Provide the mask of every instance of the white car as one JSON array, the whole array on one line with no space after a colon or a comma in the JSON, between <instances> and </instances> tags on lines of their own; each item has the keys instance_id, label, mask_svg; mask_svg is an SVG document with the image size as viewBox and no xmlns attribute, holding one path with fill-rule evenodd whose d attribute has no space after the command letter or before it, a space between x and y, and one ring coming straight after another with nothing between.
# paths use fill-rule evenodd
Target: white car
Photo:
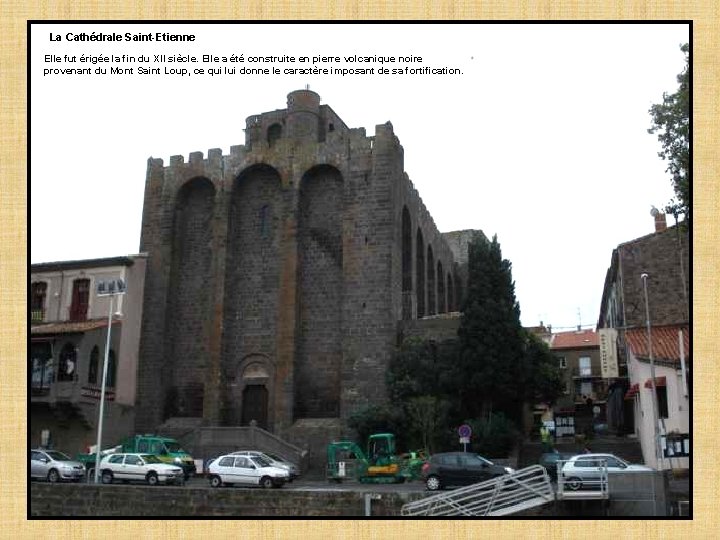
<instances>
[{"instance_id":1,"label":"white car","mask_svg":"<svg viewBox=\"0 0 720 540\"><path fill-rule=\"evenodd\" d=\"M600 489L600 483L605 473L605 467L608 474L627 473L650 471L655 470L643 465L631 464L614 455L597 453L593 454L588 454L573 455L562 467L561 472L564 485L573 490L579 490L584 486L589 489Z\"/></svg>"},{"instance_id":2,"label":"white car","mask_svg":"<svg viewBox=\"0 0 720 540\"><path fill-rule=\"evenodd\" d=\"M245 451L240 451L232 452L232 455L243 456L258 456L266 460L273 466L287 470L289 475L289 482L292 482L294 479L299 477L299 469L297 465L284 459L278 455L260 452L260 451L247 450Z\"/></svg>"},{"instance_id":3,"label":"white car","mask_svg":"<svg viewBox=\"0 0 720 540\"><path fill-rule=\"evenodd\" d=\"M182 467L160 461L158 457L150 454L130 453L116 453L103 458L100 464L100 471L102 483L109 484L115 480L128 481L143 481L150 485L156 485L160 483L176 483L181 484L185 481Z\"/></svg>"},{"instance_id":4,"label":"white car","mask_svg":"<svg viewBox=\"0 0 720 540\"><path fill-rule=\"evenodd\" d=\"M224 485L242 484L247 485L258 485L265 488L273 487L278 488L289 480L289 472L285 469L273 466L265 459L259 456L244 456L229 454L217 458L208 467L209 480L211 487L220 487Z\"/></svg>"}]
</instances>

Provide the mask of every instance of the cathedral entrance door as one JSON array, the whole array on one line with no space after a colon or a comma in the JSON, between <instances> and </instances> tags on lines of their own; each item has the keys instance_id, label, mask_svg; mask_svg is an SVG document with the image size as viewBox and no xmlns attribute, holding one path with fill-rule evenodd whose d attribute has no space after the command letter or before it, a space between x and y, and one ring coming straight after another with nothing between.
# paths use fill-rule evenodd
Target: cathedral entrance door
<instances>
[{"instance_id":1,"label":"cathedral entrance door","mask_svg":"<svg viewBox=\"0 0 720 540\"><path fill-rule=\"evenodd\" d=\"M268 402L268 391L264 385L254 384L245 386L243 391L242 406L242 412L241 425L249 425L252 420L257 421L257 426L267 430Z\"/></svg>"}]
</instances>

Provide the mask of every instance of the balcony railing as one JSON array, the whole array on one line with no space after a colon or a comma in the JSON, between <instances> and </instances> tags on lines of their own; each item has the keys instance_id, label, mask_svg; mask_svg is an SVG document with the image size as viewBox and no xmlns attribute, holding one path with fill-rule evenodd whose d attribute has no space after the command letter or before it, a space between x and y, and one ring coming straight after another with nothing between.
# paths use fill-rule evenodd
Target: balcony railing
<instances>
[{"instance_id":1,"label":"balcony railing","mask_svg":"<svg viewBox=\"0 0 720 540\"><path fill-rule=\"evenodd\" d=\"M45 310L43 309L35 309L31 310L31 323L40 323L44 322L45 318Z\"/></svg>"}]
</instances>

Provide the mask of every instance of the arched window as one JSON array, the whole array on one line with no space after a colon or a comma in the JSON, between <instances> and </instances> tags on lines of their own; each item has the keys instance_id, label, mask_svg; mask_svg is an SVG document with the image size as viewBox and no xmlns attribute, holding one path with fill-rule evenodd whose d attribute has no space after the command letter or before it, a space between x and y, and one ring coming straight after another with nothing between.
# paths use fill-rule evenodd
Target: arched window
<instances>
[{"instance_id":1,"label":"arched window","mask_svg":"<svg viewBox=\"0 0 720 540\"><path fill-rule=\"evenodd\" d=\"M416 288L417 310L417 318L420 319L425 315L425 299L426 295L425 286L425 276L426 272L425 265L425 248L423 235L419 227L418 228L416 238Z\"/></svg>"},{"instance_id":2,"label":"arched window","mask_svg":"<svg viewBox=\"0 0 720 540\"><path fill-rule=\"evenodd\" d=\"M91 352L89 361L88 376L88 384L98 384L98 377L99 355L99 350L97 346L94 346Z\"/></svg>"},{"instance_id":3,"label":"arched window","mask_svg":"<svg viewBox=\"0 0 720 540\"><path fill-rule=\"evenodd\" d=\"M87 318L87 314L89 303L89 299L90 279L79 279L74 281L72 295L72 302L70 310L70 320L75 322L80 321L85 321Z\"/></svg>"},{"instance_id":4,"label":"arched window","mask_svg":"<svg viewBox=\"0 0 720 540\"><path fill-rule=\"evenodd\" d=\"M71 343L66 343L61 350L59 360L59 366L57 378L58 381L74 381L77 371L77 352L74 345Z\"/></svg>"},{"instance_id":5,"label":"arched window","mask_svg":"<svg viewBox=\"0 0 720 540\"><path fill-rule=\"evenodd\" d=\"M45 304L47 288L47 282L36 282L31 284L31 323L36 323L43 322L45 317Z\"/></svg>"},{"instance_id":6,"label":"arched window","mask_svg":"<svg viewBox=\"0 0 720 540\"><path fill-rule=\"evenodd\" d=\"M428 315L433 315L437 313L436 308L436 293L435 270L435 264L432 247L428 245L427 252L427 287L428 307L427 311Z\"/></svg>"},{"instance_id":7,"label":"arched window","mask_svg":"<svg viewBox=\"0 0 720 540\"><path fill-rule=\"evenodd\" d=\"M116 369L117 371L116 359L114 351L111 349L108 355L108 365L106 379L106 388L114 388L116 385Z\"/></svg>"},{"instance_id":8,"label":"arched window","mask_svg":"<svg viewBox=\"0 0 720 540\"><path fill-rule=\"evenodd\" d=\"M407 320L412 318L412 244L411 219L407 207L403 207L401 224L402 250L401 256L402 262L402 319Z\"/></svg>"},{"instance_id":9,"label":"arched window","mask_svg":"<svg viewBox=\"0 0 720 540\"><path fill-rule=\"evenodd\" d=\"M448 273L447 278L447 292L448 312L456 311L455 300L455 296L453 284L452 277L450 273Z\"/></svg>"},{"instance_id":10,"label":"arched window","mask_svg":"<svg viewBox=\"0 0 720 540\"><path fill-rule=\"evenodd\" d=\"M437 301L437 313L445 313L447 310L446 305L445 286L445 282L443 268L442 263L438 260L437 267L437 292L438 296Z\"/></svg>"}]
</instances>

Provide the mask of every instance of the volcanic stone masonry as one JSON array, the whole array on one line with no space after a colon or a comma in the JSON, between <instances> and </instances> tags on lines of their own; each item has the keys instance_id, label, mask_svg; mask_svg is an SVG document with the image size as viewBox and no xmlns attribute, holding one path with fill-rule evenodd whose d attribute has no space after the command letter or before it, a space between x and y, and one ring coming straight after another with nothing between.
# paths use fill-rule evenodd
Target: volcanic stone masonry
<instances>
[{"instance_id":1,"label":"volcanic stone masonry","mask_svg":"<svg viewBox=\"0 0 720 540\"><path fill-rule=\"evenodd\" d=\"M286 108L247 117L244 145L231 147L229 156L216 149L191 153L187 163L182 156L172 156L167 167L160 158L148 160L140 249L148 254L140 356L136 429L141 432L155 430L167 420L188 416L207 426L247 426L251 421L288 440L302 440L302 426L323 433L322 426L344 426L346 418L360 407L385 401L385 370L397 344L401 322L457 310L464 289L457 260L462 249L457 239L468 234L451 233L452 248L439 232L403 168L403 150L390 122L375 127L375 136L367 136L363 128L351 128L311 90L290 92Z\"/></svg>"}]
</instances>

